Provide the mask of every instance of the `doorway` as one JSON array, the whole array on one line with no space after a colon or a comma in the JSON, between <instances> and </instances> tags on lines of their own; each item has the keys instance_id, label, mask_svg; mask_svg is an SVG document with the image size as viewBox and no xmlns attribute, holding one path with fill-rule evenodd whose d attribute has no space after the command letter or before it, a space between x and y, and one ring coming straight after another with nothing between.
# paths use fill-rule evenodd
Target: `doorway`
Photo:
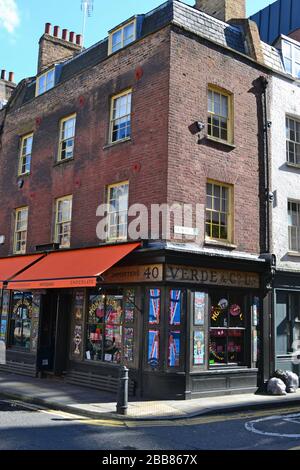
<instances>
[{"instance_id":1,"label":"doorway","mask_svg":"<svg viewBox=\"0 0 300 470\"><path fill-rule=\"evenodd\" d=\"M71 304L71 295L60 291L49 291L43 297L42 304L40 330L40 337L38 355L38 367L39 371L49 373L56 376L62 376L67 369L69 324Z\"/></svg>"}]
</instances>

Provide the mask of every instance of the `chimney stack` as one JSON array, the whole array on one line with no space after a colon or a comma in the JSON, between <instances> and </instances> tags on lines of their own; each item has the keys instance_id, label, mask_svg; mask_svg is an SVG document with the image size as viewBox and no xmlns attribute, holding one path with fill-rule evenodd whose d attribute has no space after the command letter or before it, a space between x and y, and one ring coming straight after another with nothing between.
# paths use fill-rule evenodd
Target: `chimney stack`
<instances>
[{"instance_id":1,"label":"chimney stack","mask_svg":"<svg viewBox=\"0 0 300 470\"><path fill-rule=\"evenodd\" d=\"M195 8L201 11L222 21L228 22L234 19L246 19L246 0L196 0Z\"/></svg>"},{"instance_id":2,"label":"chimney stack","mask_svg":"<svg viewBox=\"0 0 300 470\"><path fill-rule=\"evenodd\" d=\"M51 35L51 30L52 26L51 23L45 23L45 31L39 42L38 74L42 72L56 63L72 58L75 55L81 52L82 48L82 42L81 35L76 36L75 32L70 32L69 37L68 36L68 29L63 29L61 35L61 28L56 25L53 29L53 35Z\"/></svg>"},{"instance_id":3,"label":"chimney stack","mask_svg":"<svg viewBox=\"0 0 300 470\"><path fill-rule=\"evenodd\" d=\"M13 92L16 87L16 85L14 82L14 74L13 72L9 72L8 78L7 75L6 70L2 69L0 72L0 109L2 109L3 105L5 105L11 96Z\"/></svg>"}]
</instances>

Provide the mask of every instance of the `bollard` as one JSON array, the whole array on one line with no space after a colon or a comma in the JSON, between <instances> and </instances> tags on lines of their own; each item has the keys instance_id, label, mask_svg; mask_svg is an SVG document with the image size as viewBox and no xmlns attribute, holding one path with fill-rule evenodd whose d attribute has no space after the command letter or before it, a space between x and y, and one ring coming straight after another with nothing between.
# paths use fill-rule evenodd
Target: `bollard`
<instances>
[{"instance_id":1,"label":"bollard","mask_svg":"<svg viewBox=\"0 0 300 470\"><path fill-rule=\"evenodd\" d=\"M128 374L129 370L125 366L121 366L120 369L119 385L118 392L118 396L116 409L117 413L123 415L127 415L128 403L128 381L129 379Z\"/></svg>"}]
</instances>

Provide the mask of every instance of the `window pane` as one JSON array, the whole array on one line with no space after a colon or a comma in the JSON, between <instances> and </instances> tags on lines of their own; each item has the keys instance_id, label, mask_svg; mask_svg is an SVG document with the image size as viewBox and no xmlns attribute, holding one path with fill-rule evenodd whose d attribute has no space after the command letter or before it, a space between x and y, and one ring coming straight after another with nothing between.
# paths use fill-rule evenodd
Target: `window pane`
<instances>
[{"instance_id":1,"label":"window pane","mask_svg":"<svg viewBox=\"0 0 300 470\"><path fill-rule=\"evenodd\" d=\"M180 331L173 331L169 333L168 352L168 367L179 367L180 363Z\"/></svg>"},{"instance_id":2,"label":"window pane","mask_svg":"<svg viewBox=\"0 0 300 470\"><path fill-rule=\"evenodd\" d=\"M217 330L210 330L210 356L209 361L210 365L219 364L227 364L227 329L219 329Z\"/></svg>"},{"instance_id":3,"label":"window pane","mask_svg":"<svg viewBox=\"0 0 300 470\"><path fill-rule=\"evenodd\" d=\"M181 321L182 296L182 294L181 290L171 290L170 293L170 303L169 320L169 324L172 325L180 325Z\"/></svg>"},{"instance_id":4,"label":"window pane","mask_svg":"<svg viewBox=\"0 0 300 470\"><path fill-rule=\"evenodd\" d=\"M160 336L159 331L155 330L149 330L148 335L148 364L152 367L158 367L159 363L159 338Z\"/></svg>"},{"instance_id":5,"label":"window pane","mask_svg":"<svg viewBox=\"0 0 300 470\"><path fill-rule=\"evenodd\" d=\"M149 294L149 323L150 325L159 324L160 322L161 297L161 290L159 289L150 289Z\"/></svg>"},{"instance_id":6,"label":"window pane","mask_svg":"<svg viewBox=\"0 0 300 470\"><path fill-rule=\"evenodd\" d=\"M195 366L198 365L202 365L204 364L205 356L205 345L204 332L202 331L194 331L193 342L193 363Z\"/></svg>"},{"instance_id":7,"label":"window pane","mask_svg":"<svg viewBox=\"0 0 300 470\"><path fill-rule=\"evenodd\" d=\"M134 41L135 37L135 30L134 23L132 23L124 27L124 46L125 46L133 41Z\"/></svg>"}]
</instances>

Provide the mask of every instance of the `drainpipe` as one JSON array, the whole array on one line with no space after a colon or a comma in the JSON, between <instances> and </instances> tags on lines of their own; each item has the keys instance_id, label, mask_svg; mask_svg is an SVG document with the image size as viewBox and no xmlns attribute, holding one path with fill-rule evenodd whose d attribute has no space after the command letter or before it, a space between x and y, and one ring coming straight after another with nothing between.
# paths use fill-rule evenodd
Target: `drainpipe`
<instances>
[{"instance_id":1,"label":"drainpipe","mask_svg":"<svg viewBox=\"0 0 300 470\"><path fill-rule=\"evenodd\" d=\"M263 287L264 293L263 312L263 316L262 320L263 324L263 354L264 358L263 363L263 380L265 384L274 371L275 367L274 328L274 294L273 283L276 267L276 259L275 255L271 253L271 209L274 197L271 191L270 176L269 133L272 124L268 117L268 106L267 91L269 83L266 77L261 76L260 80L262 92L263 135L263 164L264 186L263 198L265 226L264 237L265 241L262 257L266 259L267 264Z\"/></svg>"}]
</instances>

